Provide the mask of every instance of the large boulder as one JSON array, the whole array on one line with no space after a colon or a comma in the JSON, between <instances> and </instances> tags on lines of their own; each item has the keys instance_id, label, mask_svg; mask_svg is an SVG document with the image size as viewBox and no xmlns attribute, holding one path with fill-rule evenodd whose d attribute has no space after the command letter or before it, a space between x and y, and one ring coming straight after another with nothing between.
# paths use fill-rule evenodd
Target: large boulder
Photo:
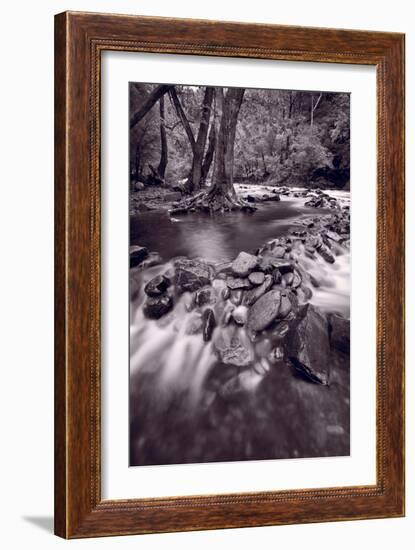
<instances>
[{"instance_id":1,"label":"large boulder","mask_svg":"<svg viewBox=\"0 0 415 550\"><path fill-rule=\"evenodd\" d=\"M130 246L129 255L130 253L130 268L134 267L138 265L144 260L148 257L149 253L147 248L142 246L134 245L135 246Z\"/></svg>"},{"instance_id":2,"label":"large boulder","mask_svg":"<svg viewBox=\"0 0 415 550\"><path fill-rule=\"evenodd\" d=\"M291 328L289 333L285 341L286 355L290 360L295 368L308 379L313 382L325 385L329 384L330 362L330 351L327 318L314 306L308 303L299 313L296 321Z\"/></svg>"},{"instance_id":3,"label":"large boulder","mask_svg":"<svg viewBox=\"0 0 415 550\"><path fill-rule=\"evenodd\" d=\"M151 319L158 319L167 313L172 309L173 305L173 301L170 295L165 294L160 296L149 297L144 304L143 309L145 316Z\"/></svg>"},{"instance_id":4,"label":"large boulder","mask_svg":"<svg viewBox=\"0 0 415 550\"><path fill-rule=\"evenodd\" d=\"M204 286L208 285L210 283L211 273L208 265L196 260L184 259L180 259L175 261L175 280L178 292L181 293L188 291L193 292Z\"/></svg>"},{"instance_id":5,"label":"large boulder","mask_svg":"<svg viewBox=\"0 0 415 550\"><path fill-rule=\"evenodd\" d=\"M278 290L272 290L267 292L256 301L251 307L248 313L247 325L252 331L257 332L265 329L277 318L281 303L281 292Z\"/></svg>"},{"instance_id":6,"label":"large boulder","mask_svg":"<svg viewBox=\"0 0 415 550\"><path fill-rule=\"evenodd\" d=\"M258 258L251 254L244 252L240 252L236 259L232 263L232 269L233 273L239 277L247 277L256 267L258 263Z\"/></svg>"},{"instance_id":7,"label":"large boulder","mask_svg":"<svg viewBox=\"0 0 415 550\"><path fill-rule=\"evenodd\" d=\"M336 348L344 353L350 353L350 320L343 317L338 314L330 314L328 317L329 322L330 336L330 340L332 347Z\"/></svg>"}]
</instances>

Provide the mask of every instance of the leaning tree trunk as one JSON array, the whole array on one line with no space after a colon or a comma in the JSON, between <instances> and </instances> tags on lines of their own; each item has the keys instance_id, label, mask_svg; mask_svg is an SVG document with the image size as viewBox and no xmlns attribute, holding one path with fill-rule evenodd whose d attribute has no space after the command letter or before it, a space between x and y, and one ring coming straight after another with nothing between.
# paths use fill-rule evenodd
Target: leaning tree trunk
<instances>
[{"instance_id":1,"label":"leaning tree trunk","mask_svg":"<svg viewBox=\"0 0 415 550\"><path fill-rule=\"evenodd\" d=\"M212 185L206 190L185 201L172 211L172 213L184 213L190 210L199 210L213 212L224 212L236 209L252 211L256 208L237 198L233 183L234 147L237 121L245 90L238 88L229 88L225 96L223 89L217 89L217 102L220 119L220 123L215 152L215 161Z\"/></svg>"},{"instance_id":2,"label":"leaning tree trunk","mask_svg":"<svg viewBox=\"0 0 415 550\"><path fill-rule=\"evenodd\" d=\"M132 129L151 109L159 99L172 89L173 85L159 85L153 91L147 98L144 103L138 111L131 116L130 123L130 129Z\"/></svg>"},{"instance_id":3,"label":"leaning tree trunk","mask_svg":"<svg viewBox=\"0 0 415 550\"><path fill-rule=\"evenodd\" d=\"M164 183L165 179L165 175L168 159L168 149L166 132L165 121L164 96L162 96L159 101L160 111L160 131L161 149L160 160L159 165L157 171L160 178Z\"/></svg>"},{"instance_id":4,"label":"leaning tree trunk","mask_svg":"<svg viewBox=\"0 0 415 550\"><path fill-rule=\"evenodd\" d=\"M206 87L202 106L202 110L199 129L196 141L195 142L193 152L193 160L188 182L189 188L191 192L200 190L202 177L202 170L204 154L208 132L211 111L214 94L214 88L210 87Z\"/></svg>"}]
</instances>

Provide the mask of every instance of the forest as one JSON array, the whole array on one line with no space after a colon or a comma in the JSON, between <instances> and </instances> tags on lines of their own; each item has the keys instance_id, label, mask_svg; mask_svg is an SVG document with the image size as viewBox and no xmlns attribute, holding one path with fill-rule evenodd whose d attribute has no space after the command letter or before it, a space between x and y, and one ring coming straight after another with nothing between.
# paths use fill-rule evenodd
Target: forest
<instances>
[{"instance_id":1,"label":"forest","mask_svg":"<svg viewBox=\"0 0 415 550\"><path fill-rule=\"evenodd\" d=\"M179 190L188 195L207 196L221 206L237 207L241 206L233 190L233 182L245 182L327 189L349 189L350 169L349 155L350 135L349 111L351 97L346 93L315 92L288 90L229 88L159 84L130 83L130 184L160 185Z\"/></svg>"}]
</instances>

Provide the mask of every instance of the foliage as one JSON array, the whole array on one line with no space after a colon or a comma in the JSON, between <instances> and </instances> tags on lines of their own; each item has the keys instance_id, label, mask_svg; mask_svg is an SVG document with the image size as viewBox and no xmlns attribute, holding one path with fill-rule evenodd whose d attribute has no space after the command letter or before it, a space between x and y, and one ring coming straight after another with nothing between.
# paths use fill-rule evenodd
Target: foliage
<instances>
[{"instance_id":1,"label":"foliage","mask_svg":"<svg viewBox=\"0 0 415 550\"><path fill-rule=\"evenodd\" d=\"M350 144L350 95L345 93L247 89L239 114L236 133L234 161L234 181L245 180L290 185L332 187L348 186L350 174L349 148ZM160 159L160 117L157 103L130 132L130 171L132 180L145 179L151 171L150 166L157 166ZM168 161L165 181L172 186L188 177L192 164L192 152L188 138L170 98L165 95L165 119L168 147ZM196 86L174 86L192 131L196 136L200 124L201 108L205 88ZM130 88L130 114L134 114L157 85L131 83ZM215 116L210 116L210 125L214 124ZM213 112L217 111L217 103L213 102Z\"/></svg>"}]
</instances>

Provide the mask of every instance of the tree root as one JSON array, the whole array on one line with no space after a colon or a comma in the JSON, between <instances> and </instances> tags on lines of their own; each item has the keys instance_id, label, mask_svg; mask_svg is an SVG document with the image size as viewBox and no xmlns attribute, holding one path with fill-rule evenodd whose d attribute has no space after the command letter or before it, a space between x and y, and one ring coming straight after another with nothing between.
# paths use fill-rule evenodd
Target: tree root
<instances>
[{"instance_id":1,"label":"tree root","mask_svg":"<svg viewBox=\"0 0 415 550\"><path fill-rule=\"evenodd\" d=\"M223 192L219 189L212 188L198 193L194 196L183 200L175 207L168 212L173 215L178 214L184 214L198 211L212 214L213 213L222 213L239 210L246 212L253 212L258 209L254 206L243 200L238 198L235 193Z\"/></svg>"}]
</instances>

